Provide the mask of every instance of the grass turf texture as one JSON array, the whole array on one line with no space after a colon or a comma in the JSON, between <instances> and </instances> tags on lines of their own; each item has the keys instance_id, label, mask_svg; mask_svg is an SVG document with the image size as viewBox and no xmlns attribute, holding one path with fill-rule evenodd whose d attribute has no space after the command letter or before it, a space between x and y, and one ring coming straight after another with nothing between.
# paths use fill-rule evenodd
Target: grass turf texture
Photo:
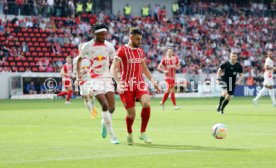
<instances>
[{"instance_id":1,"label":"grass turf texture","mask_svg":"<svg viewBox=\"0 0 276 168\"><path fill-rule=\"evenodd\" d=\"M261 98L258 107L253 106L250 98L235 97L227 107L223 116L215 111L218 98L190 99L177 99L177 104L183 108L175 112L169 99L166 105L166 112L162 111L158 99L152 99L152 113L148 130L148 134L153 141L151 145L144 144L138 139L140 127L140 104L137 108L138 113L134 125L134 146L127 146L126 141L125 111L120 101L116 100L116 110L113 120L114 127L121 144L117 145L110 144L108 139L102 139L100 135L100 113L95 120L90 119L87 109L81 100L73 100L71 105L64 105L64 99L53 102L49 100L27 100L23 101L13 100L0 100L0 167L28 167L32 168L43 167L60 167L69 168L73 167L90 168L106 167L135 168L141 167L146 168L191 167L219 167L228 168L237 167L242 168L247 167L253 168L276 167L276 107L272 106L269 97ZM211 128L216 123L224 123L228 129L228 136L222 140L214 139L211 134ZM99 103L96 109L100 112Z\"/></svg>"}]
</instances>

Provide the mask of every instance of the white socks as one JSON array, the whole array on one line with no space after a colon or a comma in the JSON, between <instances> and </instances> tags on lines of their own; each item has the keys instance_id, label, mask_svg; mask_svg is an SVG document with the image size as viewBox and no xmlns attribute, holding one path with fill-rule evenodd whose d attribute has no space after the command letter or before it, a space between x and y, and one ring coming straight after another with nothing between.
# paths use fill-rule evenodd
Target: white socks
<instances>
[{"instance_id":1,"label":"white socks","mask_svg":"<svg viewBox=\"0 0 276 168\"><path fill-rule=\"evenodd\" d=\"M271 98L273 104L275 104L276 103L275 98L274 89L267 89L268 88L263 87L258 94L254 100L254 101L258 101L259 98L268 90L269 92L269 94Z\"/></svg>"},{"instance_id":2,"label":"white socks","mask_svg":"<svg viewBox=\"0 0 276 168\"><path fill-rule=\"evenodd\" d=\"M91 111L92 113L93 107L93 106L91 102L89 101L90 102L85 102L86 105L90 113Z\"/></svg>"},{"instance_id":3,"label":"white socks","mask_svg":"<svg viewBox=\"0 0 276 168\"><path fill-rule=\"evenodd\" d=\"M269 89L269 94L271 98L273 104L275 104L276 102L275 103L275 98L274 89Z\"/></svg>"},{"instance_id":4,"label":"white socks","mask_svg":"<svg viewBox=\"0 0 276 168\"><path fill-rule=\"evenodd\" d=\"M258 101L259 98L264 94L267 89L268 88L263 87L258 94L254 100L257 101Z\"/></svg>"},{"instance_id":5,"label":"white socks","mask_svg":"<svg viewBox=\"0 0 276 168\"><path fill-rule=\"evenodd\" d=\"M112 124L111 116L110 115L109 111L103 111L102 114L102 123L103 121L106 125L108 131L110 135L110 136L115 137L116 137L116 136L113 129Z\"/></svg>"}]
</instances>

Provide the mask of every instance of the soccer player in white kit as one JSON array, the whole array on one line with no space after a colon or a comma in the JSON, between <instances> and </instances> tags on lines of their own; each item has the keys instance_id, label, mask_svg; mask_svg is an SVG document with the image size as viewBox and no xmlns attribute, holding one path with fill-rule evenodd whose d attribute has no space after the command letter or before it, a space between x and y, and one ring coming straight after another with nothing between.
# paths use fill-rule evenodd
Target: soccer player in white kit
<instances>
[{"instance_id":1,"label":"soccer player in white kit","mask_svg":"<svg viewBox=\"0 0 276 168\"><path fill-rule=\"evenodd\" d=\"M111 59L113 59L116 53L114 46L109 42L105 40L107 35L108 27L102 24L94 26L94 30L95 38L88 42L84 44L81 50L80 54L80 58L78 59L77 70L78 76L80 76L80 64L82 60L86 57L90 60L91 64L91 86L94 95L99 102L102 108L102 120L101 124L102 128L102 137L106 139L107 131L110 135L110 141L114 144L118 144L119 142L115 134L114 130L112 126L112 122L111 118L112 114L115 110L114 88L114 84L112 78L109 67Z\"/></svg>"},{"instance_id":2,"label":"soccer player in white kit","mask_svg":"<svg viewBox=\"0 0 276 168\"><path fill-rule=\"evenodd\" d=\"M272 50L267 52L267 57L265 62L265 66L264 79L263 87L258 94L253 100L253 103L256 105L259 99L264 93L267 89L269 92L271 99L274 107L275 106L276 106L275 96L273 87L274 85L273 76L273 72L276 71L276 67L274 67L273 56Z\"/></svg>"},{"instance_id":3,"label":"soccer player in white kit","mask_svg":"<svg viewBox=\"0 0 276 168\"><path fill-rule=\"evenodd\" d=\"M78 91L78 87L80 87L80 94L82 97L84 101L84 102L88 109L90 113L90 115L92 119L96 118L97 112L94 106L94 102L92 90L90 90L91 86L90 88L91 83L90 68L91 64L88 58L83 58L80 65L81 67L80 75L81 75L80 79L81 79L80 81L76 80L74 86L75 84L75 91ZM80 78L77 75L77 62L80 57L79 55L73 59L73 76L78 79ZM82 42L79 46L79 54L81 49L81 48L83 45L83 43ZM91 101L92 98L92 103Z\"/></svg>"}]
</instances>

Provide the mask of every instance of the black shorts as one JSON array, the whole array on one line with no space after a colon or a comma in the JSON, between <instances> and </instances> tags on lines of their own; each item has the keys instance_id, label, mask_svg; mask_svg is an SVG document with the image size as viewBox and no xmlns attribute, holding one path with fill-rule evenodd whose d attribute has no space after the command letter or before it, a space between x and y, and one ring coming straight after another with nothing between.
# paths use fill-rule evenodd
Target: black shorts
<instances>
[{"instance_id":1,"label":"black shorts","mask_svg":"<svg viewBox=\"0 0 276 168\"><path fill-rule=\"evenodd\" d=\"M234 82L230 82L225 80L222 80L220 84L224 90L227 90L227 93L230 95L234 95L234 91L236 86L235 81Z\"/></svg>"}]
</instances>

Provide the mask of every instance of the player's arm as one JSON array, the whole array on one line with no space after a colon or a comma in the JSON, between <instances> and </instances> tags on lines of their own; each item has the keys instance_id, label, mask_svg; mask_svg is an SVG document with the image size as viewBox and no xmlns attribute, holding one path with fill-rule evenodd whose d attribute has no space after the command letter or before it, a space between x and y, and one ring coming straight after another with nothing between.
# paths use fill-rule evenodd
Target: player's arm
<instances>
[{"instance_id":1,"label":"player's arm","mask_svg":"<svg viewBox=\"0 0 276 168\"><path fill-rule=\"evenodd\" d=\"M223 72L221 68L219 68L217 72L217 80L221 80L221 75L222 77Z\"/></svg>"},{"instance_id":2,"label":"player's arm","mask_svg":"<svg viewBox=\"0 0 276 168\"><path fill-rule=\"evenodd\" d=\"M176 65L175 69L178 70L181 68L179 60Z\"/></svg>"},{"instance_id":3,"label":"player's arm","mask_svg":"<svg viewBox=\"0 0 276 168\"><path fill-rule=\"evenodd\" d=\"M242 72L241 74L240 72L239 77L236 83L237 84L241 84L242 81L244 76Z\"/></svg>"},{"instance_id":4,"label":"player's arm","mask_svg":"<svg viewBox=\"0 0 276 168\"><path fill-rule=\"evenodd\" d=\"M114 58L110 71L111 69L111 73L114 79L117 84L117 89L118 93L123 93L124 89L124 85L120 82L119 74L119 70L121 61L121 58L117 57L115 57L115 60Z\"/></svg>"},{"instance_id":5,"label":"player's arm","mask_svg":"<svg viewBox=\"0 0 276 168\"><path fill-rule=\"evenodd\" d=\"M77 81L80 81L81 79L81 63L83 59L86 55L87 51L87 45L86 45L87 43L83 45L81 50L80 51L79 57L77 62L76 69L77 73L76 71L76 77Z\"/></svg>"},{"instance_id":6,"label":"player's arm","mask_svg":"<svg viewBox=\"0 0 276 168\"><path fill-rule=\"evenodd\" d=\"M166 74L166 73L169 71L165 70L165 66L163 65L164 63L163 59L158 66L158 70Z\"/></svg>"},{"instance_id":7,"label":"player's arm","mask_svg":"<svg viewBox=\"0 0 276 168\"><path fill-rule=\"evenodd\" d=\"M158 85L157 82L158 81L155 81L150 72L146 64L145 60L143 60L141 64L142 64L142 70L147 79L154 85L155 89L157 89L157 91L160 91L161 90Z\"/></svg>"},{"instance_id":8,"label":"player's arm","mask_svg":"<svg viewBox=\"0 0 276 168\"><path fill-rule=\"evenodd\" d=\"M66 76L67 74L65 72L64 67L62 67L60 73L62 77Z\"/></svg>"}]
</instances>

